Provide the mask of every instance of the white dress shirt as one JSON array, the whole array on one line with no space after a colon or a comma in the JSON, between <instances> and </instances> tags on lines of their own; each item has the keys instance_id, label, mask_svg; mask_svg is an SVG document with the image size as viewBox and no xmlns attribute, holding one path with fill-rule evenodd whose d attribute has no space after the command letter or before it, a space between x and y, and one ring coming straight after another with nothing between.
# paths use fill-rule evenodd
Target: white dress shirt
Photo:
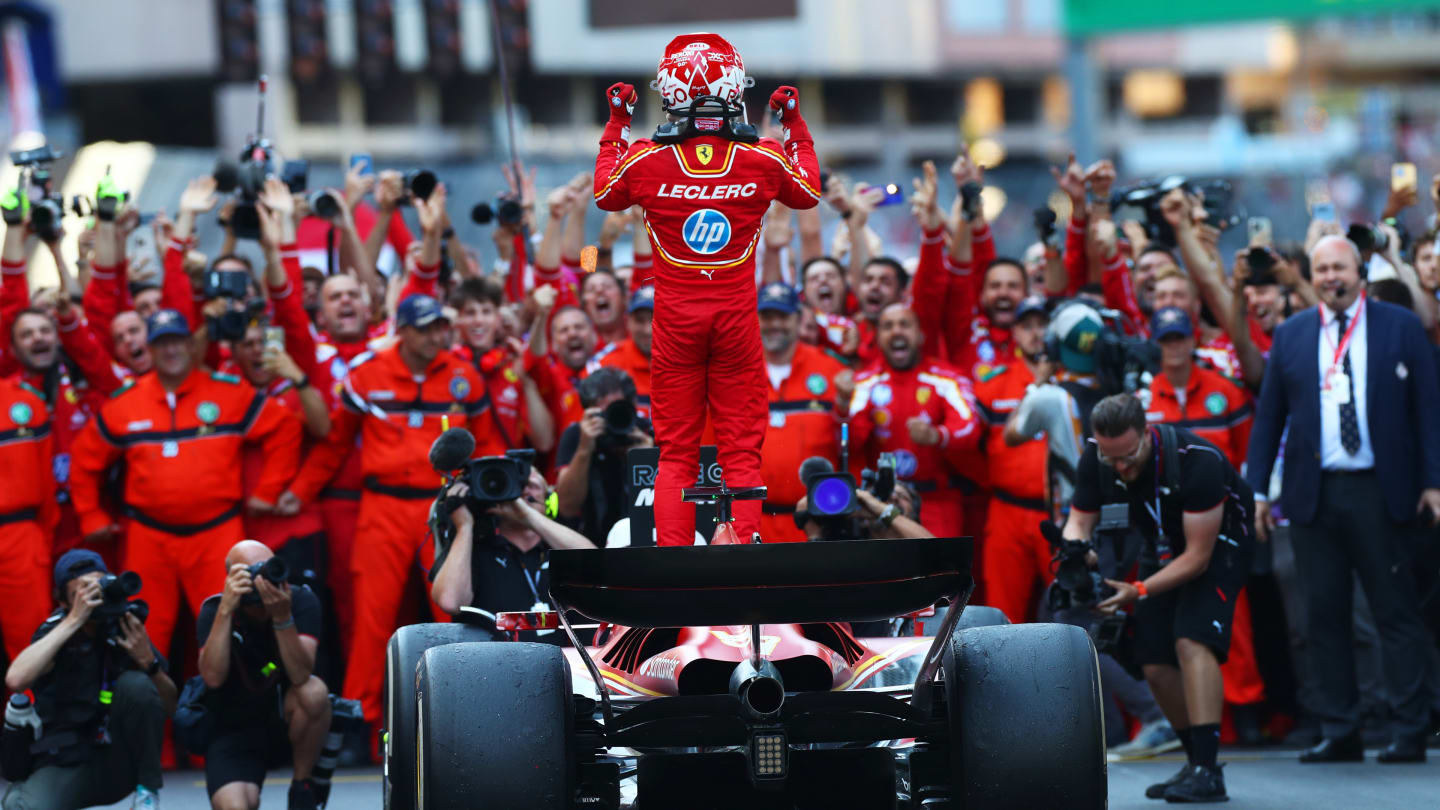
<instances>
[{"instance_id":1,"label":"white dress shirt","mask_svg":"<svg viewBox=\"0 0 1440 810\"><path fill-rule=\"evenodd\" d=\"M1360 449L1353 455L1346 451L1341 441L1339 403L1325 387L1325 380L1332 365L1336 365L1334 372L1337 376L1343 374L1343 358L1335 364L1335 352L1343 336L1333 312L1322 304L1318 312L1323 318L1318 340L1321 431L1321 467L1325 470L1361 470L1373 468L1375 463L1367 419L1367 324L1361 305L1364 299L1362 295L1346 309L1347 329L1352 322L1355 326L1347 351L1350 359L1354 401L1360 439Z\"/></svg>"}]
</instances>

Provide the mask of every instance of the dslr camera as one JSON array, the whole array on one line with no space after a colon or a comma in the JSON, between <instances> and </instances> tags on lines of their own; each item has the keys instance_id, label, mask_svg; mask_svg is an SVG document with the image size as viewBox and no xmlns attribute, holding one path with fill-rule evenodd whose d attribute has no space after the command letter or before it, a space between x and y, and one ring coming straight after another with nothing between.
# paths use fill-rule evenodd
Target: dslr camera
<instances>
[{"instance_id":1,"label":"dslr camera","mask_svg":"<svg viewBox=\"0 0 1440 810\"><path fill-rule=\"evenodd\" d=\"M264 579L273 585L278 586L289 581L289 568L285 560L279 557L272 557L261 562L251 564L247 569L253 579ZM252 590L241 597L241 605L259 605L262 601L258 591Z\"/></svg>"},{"instance_id":2,"label":"dslr camera","mask_svg":"<svg viewBox=\"0 0 1440 810\"><path fill-rule=\"evenodd\" d=\"M113 645L113 640L123 635L120 623L125 615L132 615L143 624L148 618L148 604L143 600L133 598L141 591L142 581L140 575L132 571L127 571L120 574L105 574L99 581L103 602L94 611L93 615L100 623L103 631L102 635Z\"/></svg>"},{"instance_id":3,"label":"dslr camera","mask_svg":"<svg viewBox=\"0 0 1440 810\"><path fill-rule=\"evenodd\" d=\"M1176 234L1162 213L1161 202L1166 195L1179 187L1188 193L1202 195L1202 206L1206 213L1207 222L1223 230L1238 224L1245 213L1234 204L1234 193L1231 184L1224 180L1196 181L1181 175L1172 175L1161 179L1146 181L1116 190L1110 200L1112 208L1130 207L1138 209L1143 213L1143 225L1147 235L1151 240L1171 248L1177 245Z\"/></svg>"},{"instance_id":4,"label":"dslr camera","mask_svg":"<svg viewBox=\"0 0 1440 810\"><path fill-rule=\"evenodd\" d=\"M478 506L483 510L488 506L521 498L529 478L535 455L534 449L516 449L507 451L504 456L489 456L471 460L466 466L460 478L470 489L467 501Z\"/></svg>"},{"instance_id":5,"label":"dslr camera","mask_svg":"<svg viewBox=\"0 0 1440 810\"><path fill-rule=\"evenodd\" d=\"M479 225L488 225L493 223L503 226L518 226L522 221L524 212L520 202L507 193L502 193L497 196L493 205L485 202L477 203L472 209L471 215L472 221Z\"/></svg>"},{"instance_id":6,"label":"dslr camera","mask_svg":"<svg viewBox=\"0 0 1440 810\"><path fill-rule=\"evenodd\" d=\"M634 443L633 433L638 425L638 415L634 402L628 399L618 399L604 408L601 415L604 422L604 432L599 438L599 443L609 448L622 448Z\"/></svg>"},{"instance_id":7,"label":"dslr camera","mask_svg":"<svg viewBox=\"0 0 1440 810\"><path fill-rule=\"evenodd\" d=\"M17 225L24 221L26 209L29 210L31 224L42 241L53 242L58 238L65 210L63 199L52 187L53 179L50 166L63 155L48 144L35 149L10 152L11 163L21 170L20 184L13 196L7 194L4 203L3 219L8 225Z\"/></svg>"},{"instance_id":8,"label":"dslr camera","mask_svg":"<svg viewBox=\"0 0 1440 810\"><path fill-rule=\"evenodd\" d=\"M232 228L237 238L257 240L260 234L258 213L256 202L266 180L271 177L280 177L292 192L303 192L307 187L309 162L305 160L286 161L264 135L264 119L265 97L268 79L262 74L258 83L257 127L238 156L238 162L220 161L213 174L218 192L237 194L237 202L232 218Z\"/></svg>"},{"instance_id":9,"label":"dslr camera","mask_svg":"<svg viewBox=\"0 0 1440 810\"><path fill-rule=\"evenodd\" d=\"M249 297L250 275L244 271L211 269L206 272L203 279L203 294L206 301L221 297L227 301L228 307L220 316L206 318L210 341L242 341L250 324L264 315L265 305L264 298L253 298Z\"/></svg>"}]
</instances>

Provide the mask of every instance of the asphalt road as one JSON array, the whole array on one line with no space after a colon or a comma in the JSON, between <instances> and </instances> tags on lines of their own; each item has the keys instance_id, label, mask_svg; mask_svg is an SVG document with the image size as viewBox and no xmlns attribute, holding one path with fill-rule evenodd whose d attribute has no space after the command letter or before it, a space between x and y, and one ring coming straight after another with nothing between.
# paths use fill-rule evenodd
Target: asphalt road
<instances>
[{"instance_id":1,"label":"asphalt road","mask_svg":"<svg viewBox=\"0 0 1440 810\"><path fill-rule=\"evenodd\" d=\"M1324 766L1301 766L1293 750L1261 750L1222 750L1221 760L1229 763L1225 771L1231 800L1228 807L1261 810L1291 810L1302 807L1306 810L1380 810L1436 807L1440 773L1440 756L1423 765L1383 766L1374 761L1374 750L1366 763ZM1112 763L1109 770L1110 810L1135 810L1165 806L1142 796L1146 785L1172 775L1182 758L1167 756L1145 761ZM335 810L379 810L381 801L378 769L356 769L337 774L329 807ZM161 802L165 810L207 810L203 774L194 772L167 773ZM262 807L284 808L289 776L275 771L262 794ZM112 806L114 810L128 810L129 800Z\"/></svg>"}]
</instances>

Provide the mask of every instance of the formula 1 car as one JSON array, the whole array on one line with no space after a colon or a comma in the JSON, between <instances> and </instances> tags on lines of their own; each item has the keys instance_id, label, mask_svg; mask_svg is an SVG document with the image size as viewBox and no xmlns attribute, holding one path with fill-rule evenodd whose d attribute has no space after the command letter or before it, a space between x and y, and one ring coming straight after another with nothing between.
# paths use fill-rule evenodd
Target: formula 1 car
<instances>
[{"instance_id":1,"label":"formula 1 car","mask_svg":"<svg viewBox=\"0 0 1440 810\"><path fill-rule=\"evenodd\" d=\"M478 807L529 808L907 808L1106 807L1107 779L1098 661L1090 639L1080 627L1054 624L1008 625L994 609L964 609L972 587L970 538L917 539L553 551L549 561L555 614L500 614L499 628L560 627L574 647L524 642L466 642L486 637L479 628L458 624L403 627L391 641L386 706L386 808L456 810ZM939 601L949 604L933 637L856 638L849 624L917 615ZM589 647L581 644L568 610L601 622Z\"/></svg>"}]
</instances>

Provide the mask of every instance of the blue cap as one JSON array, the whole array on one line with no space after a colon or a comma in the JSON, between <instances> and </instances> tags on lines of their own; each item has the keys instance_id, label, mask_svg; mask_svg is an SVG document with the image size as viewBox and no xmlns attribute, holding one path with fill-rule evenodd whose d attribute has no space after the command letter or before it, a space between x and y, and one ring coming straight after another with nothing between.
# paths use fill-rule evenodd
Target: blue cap
<instances>
[{"instance_id":1,"label":"blue cap","mask_svg":"<svg viewBox=\"0 0 1440 810\"><path fill-rule=\"evenodd\" d=\"M63 591L68 582L86 574L97 571L104 573L108 571L103 559L97 552L89 549L77 548L64 553L55 564L54 571L54 586L56 590Z\"/></svg>"},{"instance_id":2,"label":"blue cap","mask_svg":"<svg viewBox=\"0 0 1440 810\"><path fill-rule=\"evenodd\" d=\"M395 319L396 329L408 326L419 328L424 328L437 321L443 320L448 321L440 305L436 299L430 296L421 294L411 294L401 301L397 308Z\"/></svg>"},{"instance_id":3,"label":"blue cap","mask_svg":"<svg viewBox=\"0 0 1440 810\"><path fill-rule=\"evenodd\" d=\"M1168 337L1178 336L1194 336L1194 329L1188 314L1183 310L1177 307L1166 307L1156 311L1151 324L1152 340L1160 341Z\"/></svg>"},{"instance_id":4,"label":"blue cap","mask_svg":"<svg viewBox=\"0 0 1440 810\"><path fill-rule=\"evenodd\" d=\"M642 309L654 310L654 303L655 291L654 287L649 285L638 288L632 295L628 307L628 312L632 314Z\"/></svg>"},{"instance_id":5,"label":"blue cap","mask_svg":"<svg viewBox=\"0 0 1440 810\"><path fill-rule=\"evenodd\" d=\"M1018 322L1027 316L1033 314L1040 314L1048 319L1049 315L1046 305L1046 299L1042 296L1031 296L1022 300L1017 306L1015 310L1014 317L1015 322Z\"/></svg>"},{"instance_id":6,"label":"blue cap","mask_svg":"<svg viewBox=\"0 0 1440 810\"><path fill-rule=\"evenodd\" d=\"M184 315L175 309L160 309L151 315L147 322L147 343L152 343L163 337L172 336L189 337L191 333L188 323Z\"/></svg>"},{"instance_id":7,"label":"blue cap","mask_svg":"<svg viewBox=\"0 0 1440 810\"><path fill-rule=\"evenodd\" d=\"M781 282L774 282L763 287L759 292L758 311L775 311L787 314L794 314L800 312L800 305L799 296L793 288Z\"/></svg>"}]
</instances>

